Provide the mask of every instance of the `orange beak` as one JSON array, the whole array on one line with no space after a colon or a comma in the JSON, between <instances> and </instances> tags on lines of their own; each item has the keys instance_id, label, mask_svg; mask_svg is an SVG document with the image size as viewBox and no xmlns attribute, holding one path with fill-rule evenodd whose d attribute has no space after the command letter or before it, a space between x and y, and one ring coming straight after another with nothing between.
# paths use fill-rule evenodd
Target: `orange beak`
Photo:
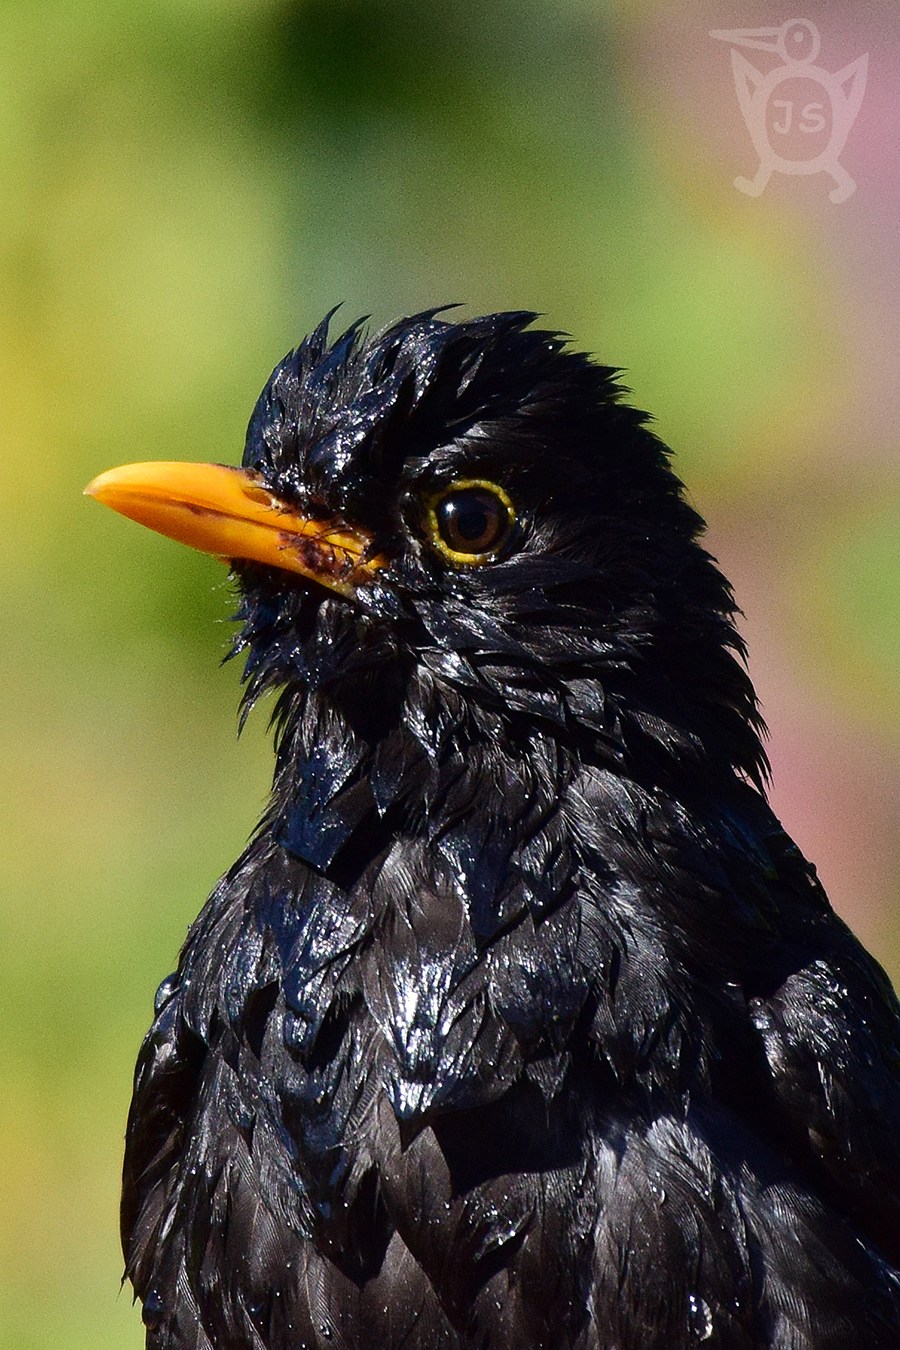
<instances>
[{"instance_id":1,"label":"orange beak","mask_svg":"<svg viewBox=\"0 0 900 1350\"><path fill-rule=\"evenodd\" d=\"M223 465L176 462L150 462L121 466L99 475L83 490L112 509L173 539L226 561L247 560L294 572L349 598L386 563L383 557L371 557L372 535L334 520L315 520L301 515L270 492L257 472Z\"/></svg>"}]
</instances>

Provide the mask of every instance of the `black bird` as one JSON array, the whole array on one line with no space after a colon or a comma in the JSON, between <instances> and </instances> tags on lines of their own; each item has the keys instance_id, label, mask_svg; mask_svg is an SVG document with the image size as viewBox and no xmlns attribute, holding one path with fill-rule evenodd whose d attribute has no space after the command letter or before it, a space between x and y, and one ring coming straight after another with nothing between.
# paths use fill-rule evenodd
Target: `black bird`
<instances>
[{"instance_id":1,"label":"black bird","mask_svg":"<svg viewBox=\"0 0 900 1350\"><path fill-rule=\"evenodd\" d=\"M241 590L237 650L246 653L246 705L278 689L275 787L260 827L194 923L139 1056L127 1136L121 1221L128 1275L142 1303L150 1350L890 1350L900 1348L900 1014L887 978L832 911L819 882L766 804L761 719L746 671L731 590L698 540L703 529L644 414L623 405L615 376L518 311L451 324L432 310L368 337L356 323L329 346L328 319L275 369L250 421L243 466L134 465L100 476L87 491L129 516L231 561Z\"/></svg>"}]
</instances>

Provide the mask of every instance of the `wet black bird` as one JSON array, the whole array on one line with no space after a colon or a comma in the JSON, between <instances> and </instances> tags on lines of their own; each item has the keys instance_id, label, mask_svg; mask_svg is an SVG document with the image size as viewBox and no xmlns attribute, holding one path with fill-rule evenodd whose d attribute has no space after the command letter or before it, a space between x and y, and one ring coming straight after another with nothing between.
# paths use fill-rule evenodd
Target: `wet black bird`
<instances>
[{"instance_id":1,"label":"wet black bird","mask_svg":"<svg viewBox=\"0 0 900 1350\"><path fill-rule=\"evenodd\" d=\"M613 370L596 365L516 312L451 324L433 311L367 338L357 324L329 345L327 320L275 369L251 419L243 467L141 464L103 474L88 491L122 512L233 562L241 594L237 648L246 654L246 703L277 689L277 765L271 801L255 836L194 923L139 1056L127 1138L121 1223L127 1262L154 1350L896 1350L900 1343L900 1015L886 976L832 912L814 872L769 811L759 713L743 663L730 588L698 541L702 528L644 415L622 404Z\"/></svg>"}]
</instances>

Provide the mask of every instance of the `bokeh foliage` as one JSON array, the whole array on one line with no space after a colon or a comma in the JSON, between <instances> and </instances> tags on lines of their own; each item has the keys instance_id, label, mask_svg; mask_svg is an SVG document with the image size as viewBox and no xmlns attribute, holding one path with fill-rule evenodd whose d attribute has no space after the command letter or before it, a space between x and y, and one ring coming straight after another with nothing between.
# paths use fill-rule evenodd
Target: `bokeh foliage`
<instances>
[{"instance_id":1,"label":"bokeh foliage","mask_svg":"<svg viewBox=\"0 0 900 1350\"><path fill-rule=\"evenodd\" d=\"M119 1279L115 1216L121 1140L135 1050L149 1019L150 1000L203 896L239 850L264 800L270 764L262 714L236 744L237 666L224 666L231 598L223 569L102 512L79 496L84 482L108 465L143 458L237 459L250 406L273 363L334 303L378 321L446 301L470 308L529 307L617 365L679 453L678 465L706 513L763 513L768 493L795 498L811 475L830 483L779 560L799 650L817 655L823 686L862 690L860 717L889 722L900 689L899 490L874 471L853 494L827 465L835 418L850 400L841 329L815 254L816 223L784 229L786 205L748 205L723 189L728 174L655 114L642 38L687 7L564 0L446 0L434 7L389 0L95 0L7 0L0 9L0 380L4 454L3 637L7 675L0 711L3 816L0 1012L0 1349L104 1350L142 1344L141 1324Z\"/></svg>"}]
</instances>

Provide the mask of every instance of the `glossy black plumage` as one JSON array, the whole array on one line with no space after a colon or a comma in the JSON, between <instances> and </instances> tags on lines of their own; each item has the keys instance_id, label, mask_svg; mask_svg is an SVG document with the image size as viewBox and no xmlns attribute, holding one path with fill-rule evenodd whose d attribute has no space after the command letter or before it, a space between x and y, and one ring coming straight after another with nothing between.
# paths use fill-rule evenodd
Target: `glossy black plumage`
<instances>
[{"instance_id":1,"label":"glossy black plumage","mask_svg":"<svg viewBox=\"0 0 900 1350\"><path fill-rule=\"evenodd\" d=\"M245 459L286 502L367 528L389 563L350 600L273 568L237 563L248 702L277 687L278 755L272 800L257 834L194 923L140 1055L128 1131L122 1216L128 1273L142 1302L152 1350L689 1350L896 1350L900 1343L900 1017L886 977L832 912L811 868L781 829L764 800L761 724L743 664L730 589L697 540L701 527L644 416L622 405L613 375L514 313L454 324L427 313L366 340L355 325L329 348L326 323L276 369L250 422ZM516 507L516 529L497 562L454 567L427 541L422 505L428 494L460 478L499 483Z\"/></svg>"}]
</instances>

